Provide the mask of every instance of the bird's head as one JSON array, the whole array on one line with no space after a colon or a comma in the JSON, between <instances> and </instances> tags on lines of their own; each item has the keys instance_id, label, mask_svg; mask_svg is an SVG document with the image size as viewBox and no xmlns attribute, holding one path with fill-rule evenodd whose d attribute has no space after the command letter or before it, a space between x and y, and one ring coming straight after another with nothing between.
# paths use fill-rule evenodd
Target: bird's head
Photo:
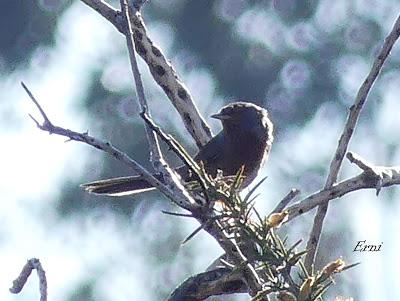
<instances>
[{"instance_id":1,"label":"bird's head","mask_svg":"<svg viewBox=\"0 0 400 301\"><path fill-rule=\"evenodd\" d=\"M223 130L229 132L244 133L242 134L251 133L257 133L265 135L272 137L272 133L273 127L272 122L269 120L267 110L263 108L252 103L244 102L234 102L222 108L219 113L212 115L211 117L221 120L223 126Z\"/></svg>"}]
</instances>

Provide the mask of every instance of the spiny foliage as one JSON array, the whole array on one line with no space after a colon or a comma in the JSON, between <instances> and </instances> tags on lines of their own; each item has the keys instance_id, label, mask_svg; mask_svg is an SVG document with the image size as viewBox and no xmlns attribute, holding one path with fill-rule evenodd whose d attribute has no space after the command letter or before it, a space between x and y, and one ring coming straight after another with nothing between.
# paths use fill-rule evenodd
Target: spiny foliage
<instances>
[{"instance_id":1,"label":"spiny foliage","mask_svg":"<svg viewBox=\"0 0 400 301\"><path fill-rule=\"evenodd\" d=\"M195 162L180 143L173 136L164 133L143 111L142 116L148 124L171 148L195 176L196 180L186 184L186 189L191 192L199 207L193 210L190 215L178 214L173 215L198 218L202 215L203 223L191 234L185 239L184 243L188 241L201 230L211 224L220 231L227 240L234 241L238 250L230 250L220 262L235 273L250 263L261 282L261 288L253 299L258 301L267 300L267 295L274 293L279 300L290 301L306 301L321 300L328 287L333 284L332 275L356 265L345 266L344 260L339 259L328 264L320 271L315 271L310 275L305 268L301 259L308 251L297 251L296 247L301 243L302 238L288 247L287 238L282 240L275 229L280 227L286 220L288 213L285 211L272 213L263 218L255 208L255 199L260 195L254 195L257 188L267 179L263 179L243 197L240 193L244 175L244 166L241 167L235 176L224 176L221 172L212 178L206 171L203 164ZM232 262L231 258L237 258L235 252L241 253L242 262Z\"/></svg>"}]
</instances>

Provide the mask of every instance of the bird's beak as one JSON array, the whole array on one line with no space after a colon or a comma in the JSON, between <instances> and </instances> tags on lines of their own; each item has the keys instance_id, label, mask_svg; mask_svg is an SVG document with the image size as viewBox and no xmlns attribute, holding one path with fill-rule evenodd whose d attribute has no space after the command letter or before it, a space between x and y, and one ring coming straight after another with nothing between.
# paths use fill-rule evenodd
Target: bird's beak
<instances>
[{"instance_id":1,"label":"bird's beak","mask_svg":"<svg viewBox=\"0 0 400 301\"><path fill-rule=\"evenodd\" d=\"M217 119L222 120L226 120L231 118L231 116L224 114L219 113L211 115L211 117Z\"/></svg>"}]
</instances>

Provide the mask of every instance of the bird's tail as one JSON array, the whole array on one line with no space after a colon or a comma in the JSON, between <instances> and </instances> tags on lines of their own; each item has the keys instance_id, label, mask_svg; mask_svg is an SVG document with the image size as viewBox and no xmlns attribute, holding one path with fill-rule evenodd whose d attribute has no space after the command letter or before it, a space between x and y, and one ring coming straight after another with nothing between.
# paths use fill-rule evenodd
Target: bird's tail
<instances>
[{"instance_id":1,"label":"bird's tail","mask_svg":"<svg viewBox=\"0 0 400 301\"><path fill-rule=\"evenodd\" d=\"M146 191L150 190L155 189L154 187L140 176L130 176L126 177L123 177L101 180L80 185L86 190L91 193L98 194L113 196L121 196L132 195ZM157 174L155 177L161 180L161 175Z\"/></svg>"}]
</instances>

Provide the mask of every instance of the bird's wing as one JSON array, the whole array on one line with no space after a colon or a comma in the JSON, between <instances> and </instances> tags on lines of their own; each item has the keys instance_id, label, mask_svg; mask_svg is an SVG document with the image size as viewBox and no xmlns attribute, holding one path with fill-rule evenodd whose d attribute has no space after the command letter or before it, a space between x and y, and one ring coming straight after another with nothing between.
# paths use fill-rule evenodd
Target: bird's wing
<instances>
[{"instance_id":1,"label":"bird's wing","mask_svg":"<svg viewBox=\"0 0 400 301\"><path fill-rule=\"evenodd\" d=\"M201 161L204 163L205 167L210 173L215 173L216 169L220 167L220 165L223 160L224 152L223 148L224 142L224 136L222 132L212 138L204 147L200 149L199 153L195 156L195 161L199 162Z\"/></svg>"},{"instance_id":2,"label":"bird's wing","mask_svg":"<svg viewBox=\"0 0 400 301\"><path fill-rule=\"evenodd\" d=\"M204 146L200 149L198 153L194 158L195 161L198 162L202 161L207 172L215 177L216 171L220 166L224 156L223 151L223 143L224 137L222 133L215 136ZM190 181L195 180L192 173L188 171L186 164L182 166L175 169L175 170L182 178L186 182Z\"/></svg>"}]
</instances>

